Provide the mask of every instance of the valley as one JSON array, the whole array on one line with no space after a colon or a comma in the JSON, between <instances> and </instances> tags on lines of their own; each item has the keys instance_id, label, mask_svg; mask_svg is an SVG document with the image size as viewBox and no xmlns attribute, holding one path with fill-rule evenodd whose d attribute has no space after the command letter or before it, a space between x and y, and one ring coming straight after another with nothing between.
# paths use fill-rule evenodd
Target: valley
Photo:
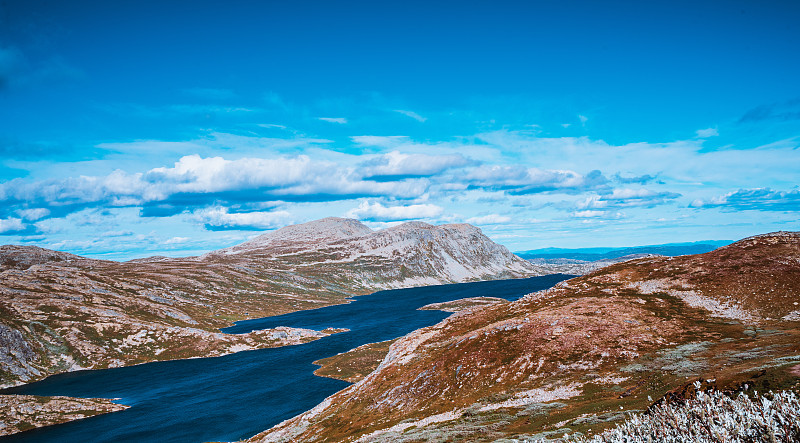
<instances>
[{"instance_id":1,"label":"valley","mask_svg":"<svg viewBox=\"0 0 800 443\"><path fill-rule=\"evenodd\" d=\"M668 257L646 254L589 261L573 259L520 259L469 225L404 224L376 232L352 219L325 219L274 231L243 244L196 257L143 259L122 263L100 261L37 248L3 247L0 254L2 368L5 386L25 384L4 393L23 406L50 396L118 398L133 408L93 419L92 427L58 426L31 441L95 431L99 442L135 435L142 426L179 441L240 439L256 434L259 422L275 424L248 441L486 441L595 435L656 404L694 396L699 388L749 392L800 388L800 234L783 232L754 236L703 254ZM160 404L142 383L159 376L164 382L151 388L160 392L184 385L178 395L203 387L190 379L212 366L219 394L200 403ZM96 375L83 371L74 382L60 376L30 384L49 375L86 368L133 371L124 383L97 390ZM290 392L264 378L255 390L249 374L283 374L290 361L297 365L295 383L318 388ZM203 415L206 426L191 431L169 428L148 418L179 406L186 421ZM253 401L261 404L239 427L196 406L205 403L220 411L254 410ZM158 366L140 364L171 359L185 366L185 374L166 373ZM569 279L559 275L521 279L560 271L583 275ZM42 425L71 419L66 409ZM434 285L495 279L501 281L440 286ZM221 396L236 392L237 406ZM99 402L97 413L113 411ZM241 378L241 385L221 381ZM280 405L262 400L273 396ZM287 402L286 395L303 397Z\"/></svg>"}]
</instances>

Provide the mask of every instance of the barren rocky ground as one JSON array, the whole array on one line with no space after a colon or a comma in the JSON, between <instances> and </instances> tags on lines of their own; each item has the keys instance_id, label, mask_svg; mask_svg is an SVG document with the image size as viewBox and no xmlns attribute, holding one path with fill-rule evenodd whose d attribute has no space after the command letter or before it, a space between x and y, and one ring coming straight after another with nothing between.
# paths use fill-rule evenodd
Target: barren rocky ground
<instances>
[{"instance_id":1,"label":"barren rocky ground","mask_svg":"<svg viewBox=\"0 0 800 443\"><path fill-rule=\"evenodd\" d=\"M800 234L782 232L749 238L704 255L674 257L649 257L613 265L512 302L459 311L437 325L418 330L394 342L377 368L357 383L332 396L313 409L254 437L252 441L483 441L561 436L565 433L596 434L624 419L627 413L646 410L654 404L690 396L692 382L724 391L800 390Z\"/></svg>"}]
</instances>

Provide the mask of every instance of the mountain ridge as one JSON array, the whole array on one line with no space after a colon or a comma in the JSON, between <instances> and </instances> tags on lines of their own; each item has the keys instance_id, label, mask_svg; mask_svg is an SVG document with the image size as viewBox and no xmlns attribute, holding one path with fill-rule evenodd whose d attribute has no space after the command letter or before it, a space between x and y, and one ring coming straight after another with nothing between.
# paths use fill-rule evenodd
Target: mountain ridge
<instances>
[{"instance_id":1,"label":"mountain ridge","mask_svg":"<svg viewBox=\"0 0 800 443\"><path fill-rule=\"evenodd\" d=\"M704 241L673 243L625 247L603 247L581 248L557 248L553 247L528 250L524 251L514 251L519 256L526 259L542 258L547 259L561 258L594 261L606 259L616 259L627 255L644 254L651 254L668 256L689 255L705 253L734 242L727 240L706 240Z\"/></svg>"}]
</instances>

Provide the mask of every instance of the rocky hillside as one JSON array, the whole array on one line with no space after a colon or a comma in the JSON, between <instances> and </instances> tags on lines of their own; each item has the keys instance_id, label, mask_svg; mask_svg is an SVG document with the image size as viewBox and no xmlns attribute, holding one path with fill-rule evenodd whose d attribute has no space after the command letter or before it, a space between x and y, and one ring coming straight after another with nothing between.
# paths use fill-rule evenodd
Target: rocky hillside
<instances>
[{"instance_id":1,"label":"rocky hillside","mask_svg":"<svg viewBox=\"0 0 800 443\"><path fill-rule=\"evenodd\" d=\"M238 246L197 257L181 258L156 257L123 263L91 259L34 247L0 246L0 387L41 379L50 374L84 368L104 368L157 360L217 355L249 349L297 343L322 336L332 331L285 330L259 331L244 335L223 334L218 330L236 320L278 314L345 302L348 297L388 288L536 275L539 269L492 242L476 228L468 225L433 226L421 223L409 223L375 233L356 220L330 218L277 230Z\"/></svg>"},{"instance_id":2,"label":"rocky hillside","mask_svg":"<svg viewBox=\"0 0 800 443\"><path fill-rule=\"evenodd\" d=\"M251 441L492 441L502 438L560 437L565 433L595 434L626 418L626 413L645 410L655 403L687 396L687 387L696 380L720 390L800 390L800 234L782 232L749 238L706 254L676 257L649 257L613 265L512 302L461 311L438 324L414 332L394 342L376 370L309 411L254 437Z\"/></svg>"}]
</instances>

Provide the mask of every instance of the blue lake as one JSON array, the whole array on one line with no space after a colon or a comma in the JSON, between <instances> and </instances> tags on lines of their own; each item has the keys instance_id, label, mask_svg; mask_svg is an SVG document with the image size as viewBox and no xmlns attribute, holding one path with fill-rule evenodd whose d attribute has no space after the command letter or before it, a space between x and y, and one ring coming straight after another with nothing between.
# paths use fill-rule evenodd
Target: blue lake
<instances>
[{"instance_id":1,"label":"blue lake","mask_svg":"<svg viewBox=\"0 0 800 443\"><path fill-rule=\"evenodd\" d=\"M320 330L328 327L349 328L349 332L337 334L301 345L242 352L222 357L157 362L122 368L92 371L80 371L52 376L42 381L1 391L7 393L85 397L121 398L118 402L132 406L127 410L30 431L2 438L3 441L37 442L103 442L136 441L181 442L229 441L247 438L313 407L326 397L347 386L347 382L315 376L313 361L352 349L366 343L382 341L402 336L416 329L434 324L450 315L444 312L416 310L425 304L478 296L491 296L514 300L530 292L548 288L570 276L550 275L541 277L413 288L378 292L358 297L351 303L272 317L242 321L223 331L231 333L244 333L257 329L288 326Z\"/></svg>"}]
</instances>

